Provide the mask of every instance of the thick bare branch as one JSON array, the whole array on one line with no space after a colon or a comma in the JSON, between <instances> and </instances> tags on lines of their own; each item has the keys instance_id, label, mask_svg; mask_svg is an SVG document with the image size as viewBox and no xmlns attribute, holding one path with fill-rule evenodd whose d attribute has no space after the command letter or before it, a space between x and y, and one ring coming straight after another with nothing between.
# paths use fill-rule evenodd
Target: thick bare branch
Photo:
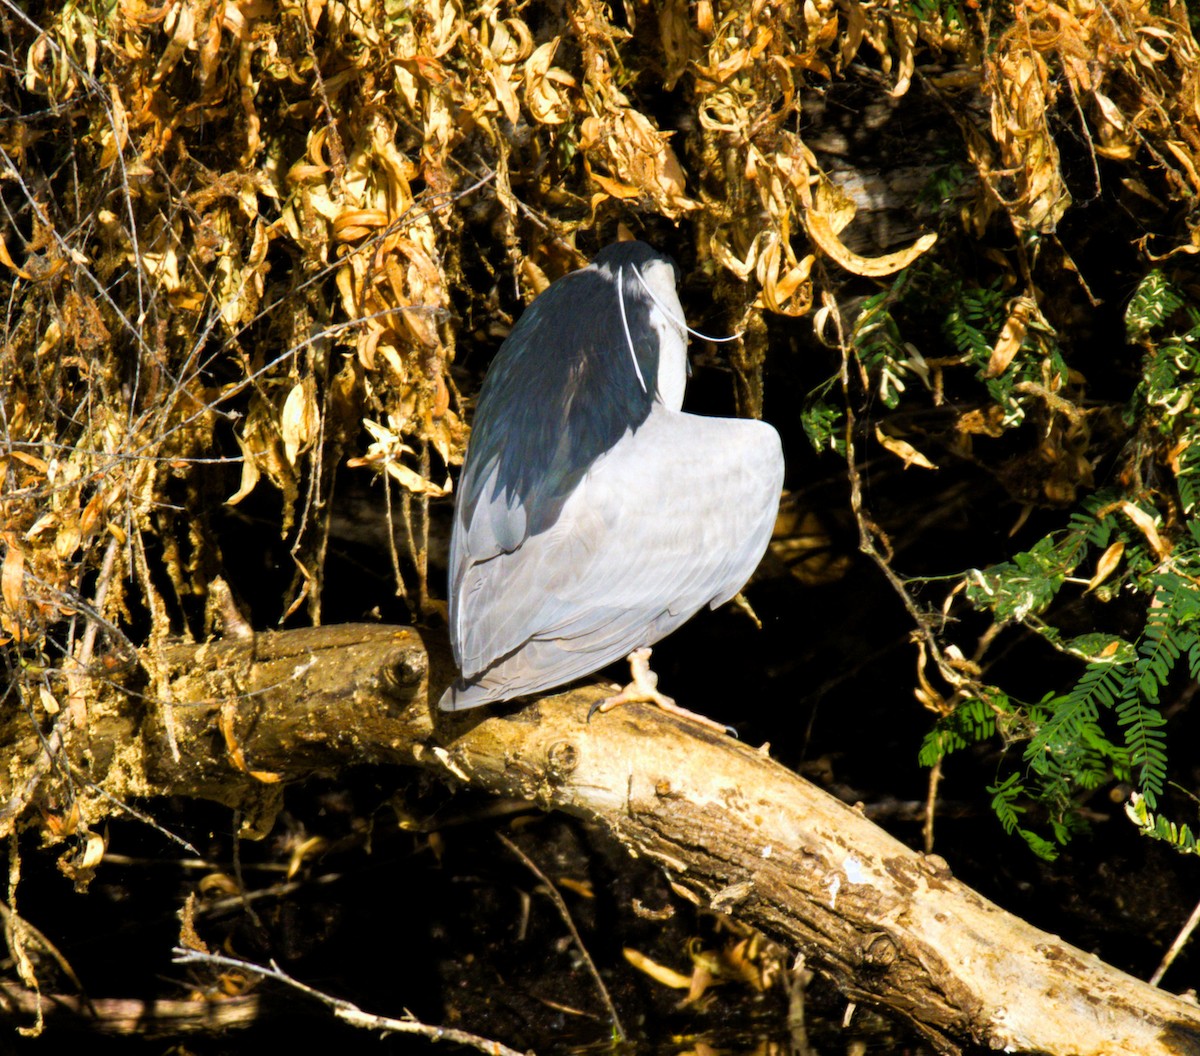
<instances>
[{"instance_id":1,"label":"thick bare branch","mask_svg":"<svg viewBox=\"0 0 1200 1056\"><path fill-rule=\"evenodd\" d=\"M651 858L697 903L729 914L796 949L854 1000L883 1006L909 1020L944 1052L969 1041L1001 1050L1104 1056L1119 1053L1159 1056L1200 1053L1200 1011L1015 918L953 878L944 860L912 851L865 819L862 814L797 777L760 751L638 704L587 723L588 708L606 692L597 685L543 698L501 716L487 708L452 716L429 712L450 674L442 649L427 651L415 630L370 625L259 635L255 640L173 648L167 655L181 758L174 760L161 716L145 722L141 742L145 763L141 793L191 794L257 810L257 830L267 827L283 783L362 762L418 764L462 784L568 811L604 825L632 854ZM91 725L94 759L119 725L102 709Z\"/></svg>"}]
</instances>

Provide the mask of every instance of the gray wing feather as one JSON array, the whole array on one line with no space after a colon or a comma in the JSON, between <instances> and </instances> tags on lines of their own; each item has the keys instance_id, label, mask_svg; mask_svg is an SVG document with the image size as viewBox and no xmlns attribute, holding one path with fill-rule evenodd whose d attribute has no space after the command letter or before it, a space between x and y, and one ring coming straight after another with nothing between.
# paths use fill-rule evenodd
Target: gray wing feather
<instances>
[{"instance_id":1,"label":"gray wing feather","mask_svg":"<svg viewBox=\"0 0 1200 1056\"><path fill-rule=\"evenodd\" d=\"M495 501L487 511L476 508L451 556L456 648L464 682L447 692L442 707L461 708L544 689L581 677L671 632L707 603L715 607L735 595L753 571L768 544L782 487L783 461L778 436L768 424L750 420L699 417L656 406L646 421L597 460L564 505L556 524L507 551L497 544Z\"/></svg>"}]
</instances>

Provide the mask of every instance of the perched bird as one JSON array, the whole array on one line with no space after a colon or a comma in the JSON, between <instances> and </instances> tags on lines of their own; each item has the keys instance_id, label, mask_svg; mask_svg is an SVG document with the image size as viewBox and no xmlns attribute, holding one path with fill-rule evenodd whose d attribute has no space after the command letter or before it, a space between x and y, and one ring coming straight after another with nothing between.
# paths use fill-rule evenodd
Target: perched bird
<instances>
[{"instance_id":1,"label":"perched bird","mask_svg":"<svg viewBox=\"0 0 1200 1056\"><path fill-rule=\"evenodd\" d=\"M636 698L679 710L657 691L648 648L708 604L714 608L736 595L757 565L768 543L782 491L783 457L777 431L762 421L698 416L681 412L688 366L686 325L676 290L675 262L643 242L610 244L588 266L554 281L524 312L496 355L481 390L457 499L450 551L449 618L453 654L462 675L440 700L442 710L459 710L557 687L629 655L635 683L600 709Z\"/></svg>"}]
</instances>

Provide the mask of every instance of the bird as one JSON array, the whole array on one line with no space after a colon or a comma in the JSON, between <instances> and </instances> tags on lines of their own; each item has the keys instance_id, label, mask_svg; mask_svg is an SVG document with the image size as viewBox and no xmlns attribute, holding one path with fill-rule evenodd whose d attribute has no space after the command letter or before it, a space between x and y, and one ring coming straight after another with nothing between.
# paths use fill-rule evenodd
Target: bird
<instances>
[{"instance_id":1,"label":"bird","mask_svg":"<svg viewBox=\"0 0 1200 1056\"><path fill-rule=\"evenodd\" d=\"M784 462L779 433L762 420L701 416L681 411L686 383L688 329L677 292L678 268L673 259L641 240L609 244L585 266L554 281L524 311L499 349L481 387L457 495L450 544L448 617L452 650L460 675L439 700L441 710L461 710L557 688L627 657L634 682L593 709L603 711L632 700L648 701L724 730L713 722L683 710L657 689L657 677L649 667L650 647L708 605L715 608L737 595L758 564L770 540L782 490Z\"/></svg>"}]
</instances>

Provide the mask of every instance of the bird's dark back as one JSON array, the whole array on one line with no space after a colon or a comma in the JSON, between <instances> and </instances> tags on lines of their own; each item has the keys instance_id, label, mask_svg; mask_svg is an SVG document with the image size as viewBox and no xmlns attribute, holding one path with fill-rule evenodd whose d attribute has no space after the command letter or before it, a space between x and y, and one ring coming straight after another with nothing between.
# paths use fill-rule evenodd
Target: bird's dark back
<instances>
[{"instance_id":1,"label":"bird's dark back","mask_svg":"<svg viewBox=\"0 0 1200 1056\"><path fill-rule=\"evenodd\" d=\"M520 503L528 517L527 534L536 535L554 524L566 499L592 463L630 429L636 430L646 419L654 399L659 360L658 336L650 323L651 302L631 270L663 257L643 242L624 242L605 248L590 265L553 283L528 307L499 350L482 387L470 443L462 499L473 506L494 465L498 467L495 489ZM619 305L616 280L619 266L623 272L625 320L636 351L641 380L634 366Z\"/></svg>"}]
</instances>

